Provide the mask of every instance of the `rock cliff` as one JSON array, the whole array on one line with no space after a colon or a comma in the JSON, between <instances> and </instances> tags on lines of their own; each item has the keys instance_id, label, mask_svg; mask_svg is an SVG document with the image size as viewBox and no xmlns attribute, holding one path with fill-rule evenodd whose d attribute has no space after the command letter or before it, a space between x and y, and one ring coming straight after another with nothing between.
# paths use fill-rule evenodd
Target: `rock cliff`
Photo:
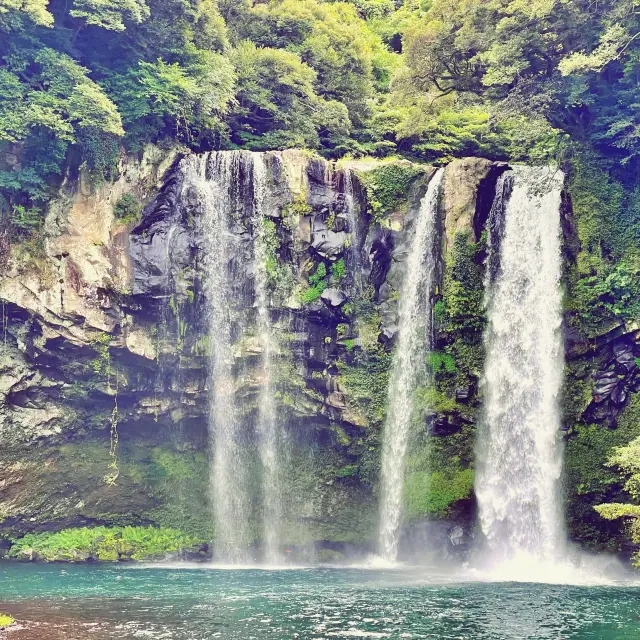
<instances>
[{"instance_id":1,"label":"rock cliff","mask_svg":"<svg viewBox=\"0 0 640 640\"><path fill-rule=\"evenodd\" d=\"M92 187L84 173L68 177L48 212L44 229L27 240L13 243L0 276L0 538L88 524L154 524L175 527L212 538L208 473L208 344L203 277L203 237L197 223L201 205L197 192L185 188L181 153L148 147L139 157L122 157L116 182ZM331 548L369 544L374 538L380 439L391 357L397 326L397 304L407 251L407 237L433 168L404 162L344 162L338 165L300 151L265 153L268 176L270 315L281 332L277 390L280 412L292 437L293 456L289 470L289 544L320 542ZM478 383L483 364L485 228L499 178L507 164L466 157L446 166L439 224L442 241L437 286L432 295L436 349L430 361L436 387L424 396L426 419L411 455L406 486L407 536L422 536L425 519L444 521L438 536L460 539L472 533L474 513L472 483L474 432L479 404ZM638 388L638 328L621 326L589 346L567 335L575 404L572 416L613 427ZM234 389L250 420L258 401L256 364L260 349L250 332L234 336ZM234 310L252 316L254 281L248 257L248 214L241 206L233 237ZM566 246L573 246L570 199L566 196ZM596 353L596 372L584 357Z\"/></svg>"}]
</instances>

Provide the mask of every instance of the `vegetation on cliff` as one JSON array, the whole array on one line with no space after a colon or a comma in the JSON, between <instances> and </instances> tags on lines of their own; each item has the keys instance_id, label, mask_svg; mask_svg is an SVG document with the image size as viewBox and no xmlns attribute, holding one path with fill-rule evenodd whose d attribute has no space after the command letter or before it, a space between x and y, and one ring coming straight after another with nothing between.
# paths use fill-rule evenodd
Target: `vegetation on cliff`
<instances>
[{"instance_id":1,"label":"vegetation on cliff","mask_svg":"<svg viewBox=\"0 0 640 640\"><path fill-rule=\"evenodd\" d=\"M167 554L185 550L197 552L202 545L203 541L174 529L147 527L107 527L97 526L62 530L52 533L28 534L14 542L8 554L11 559L26 560L81 562L96 560L102 562L132 560L155 560L164 558Z\"/></svg>"}]
</instances>

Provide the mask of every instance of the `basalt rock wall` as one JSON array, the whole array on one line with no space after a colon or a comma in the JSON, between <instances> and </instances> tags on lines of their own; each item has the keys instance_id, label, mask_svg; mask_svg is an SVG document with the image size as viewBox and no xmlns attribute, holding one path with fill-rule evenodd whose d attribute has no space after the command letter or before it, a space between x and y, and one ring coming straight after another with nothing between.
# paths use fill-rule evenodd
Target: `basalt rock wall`
<instances>
[{"instance_id":1,"label":"basalt rock wall","mask_svg":"<svg viewBox=\"0 0 640 640\"><path fill-rule=\"evenodd\" d=\"M154 524L172 526L212 538L208 459L208 339L198 194L184 188L183 155L149 147L139 157L123 157L117 182L93 187L83 174L66 181L48 213L44 229L28 239L16 239L0 278L0 538L88 524ZM290 544L321 542L331 549L366 548L375 537L380 440L409 234L434 168L405 162L345 162L337 165L299 151L265 153L268 181L270 315L282 330L277 387L278 406L292 441L288 504ZM438 535L451 546L474 534L473 452L479 381L483 365L485 228L499 177L508 164L467 157L446 166L439 224L441 251L437 286L432 295L436 349L430 358L435 388L421 395L423 422L415 434L406 477L407 538L421 541L426 520L441 522ZM602 428L614 428L637 392L637 328L621 326L589 346L567 331L567 353L582 395L570 419L586 419ZM250 190L233 233L234 310L252 313L255 277L248 261ZM257 402L259 347L248 333L234 336L234 388L250 419ZM569 193L565 199L565 245L569 264L576 241L572 228ZM119 215L127 202L135 214ZM241 158L237 182L243 185ZM594 366L583 355L595 353Z\"/></svg>"}]
</instances>

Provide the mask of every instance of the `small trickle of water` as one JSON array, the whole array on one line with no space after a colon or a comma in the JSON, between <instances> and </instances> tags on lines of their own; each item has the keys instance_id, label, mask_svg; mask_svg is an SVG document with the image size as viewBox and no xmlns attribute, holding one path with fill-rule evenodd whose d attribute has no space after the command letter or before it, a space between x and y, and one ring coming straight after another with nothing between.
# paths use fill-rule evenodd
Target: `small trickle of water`
<instances>
[{"instance_id":1,"label":"small trickle of water","mask_svg":"<svg viewBox=\"0 0 640 640\"><path fill-rule=\"evenodd\" d=\"M431 347L431 320L430 297L436 268L435 237L437 213L444 171L440 168L430 181L417 218L406 264L406 272L400 295L399 328L388 392L388 411L383 434L379 536L379 553L385 560L393 561L397 560L402 514L402 503L406 456L414 417L413 402L416 389L426 382L428 353Z\"/></svg>"},{"instance_id":2,"label":"small trickle of water","mask_svg":"<svg viewBox=\"0 0 640 640\"><path fill-rule=\"evenodd\" d=\"M351 236L351 244L349 254L353 276L353 285L356 293L360 292L362 288L362 274L361 241L359 223L359 213L354 193L353 180L353 176L352 171L348 168L343 169L344 183L344 189L345 205L348 225Z\"/></svg>"},{"instance_id":3,"label":"small trickle of water","mask_svg":"<svg viewBox=\"0 0 640 640\"><path fill-rule=\"evenodd\" d=\"M528 559L534 564L563 557L565 539L560 503L561 448L559 435L560 421L558 402L563 372L561 288L561 242L560 211L563 177L560 172L544 168L518 167L506 174L500 183L490 220L493 231L490 243L487 295L488 327L485 338L487 352L483 382L484 416L479 437L476 484L480 521L488 555L493 565L516 560L524 572ZM511 186L510 196L504 188L509 182Z\"/></svg>"}]
</instances>

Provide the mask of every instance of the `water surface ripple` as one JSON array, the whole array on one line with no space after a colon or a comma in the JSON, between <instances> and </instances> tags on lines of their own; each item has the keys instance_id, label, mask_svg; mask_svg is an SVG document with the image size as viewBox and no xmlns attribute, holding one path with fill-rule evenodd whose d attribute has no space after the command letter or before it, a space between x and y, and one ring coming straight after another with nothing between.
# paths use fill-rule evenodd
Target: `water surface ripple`
<instances>
[{"instance_id":1,"label":"water surface ripple","mask_svg":"<svg viewBox=\"0 0 640 640\"><path fill-rule=\"evenodd\" d=\"M621 640L640 638L640 587L567 586L529 583L453 582L447 577L428 577L425 570L401 571L377 571L358 569L235 570L174 568L159 568L13 565L0 565L0 610L13 614L22 623L5 634L12 640L68 640L141 638L178 640L233 639L293 639L368 638L466 640L570 639Z\"/></svg>"}]
</instances>

